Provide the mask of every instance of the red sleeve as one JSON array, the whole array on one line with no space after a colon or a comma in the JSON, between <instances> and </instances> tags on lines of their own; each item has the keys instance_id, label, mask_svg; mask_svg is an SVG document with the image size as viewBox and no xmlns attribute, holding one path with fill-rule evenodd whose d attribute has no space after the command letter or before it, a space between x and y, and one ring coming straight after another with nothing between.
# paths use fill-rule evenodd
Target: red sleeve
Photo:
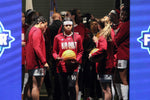
<instances>
[{"instance_id":1,"label":"red sleeve","mask_svg":"<svg viewBox=\"0 0 150 100\"><path fill-rule=\"evenodd\" d=\"M116 36L115 37L115 41L118 46L123 42L129 37L129 22L125 22L124 24L123 22Z\"/></svg>"},{"instance_id":2,"label":"red sleeve","mask_svg":"<svg viewBox=\"0 0 150 100\"><path fill-rule=\"evenodd\" d=\"M98 41L98 46L99 50L96 52L92 54L92 56L99 55L103 53L105 53L103 52L107 50L107 42L105 38L101 36Z\"/></svg>"},{"instance_id":3,"label":"red sleeve","mask_svg":"<svg viewBox=\"0 0 150 100\"><path fill-rule=\"evenodd\" d=\"M77 41L77 59L76 59L78 63L80 60L81 60L83 52L83 48L81 36L80 35Z\"/></svg>"},{"instance_id":4,"label":"red sleeve","mask_svg":"<svg viewBox=\"0 0 150 100\"><path fill-rule=\"evenodd\" d=\"M42 51L42 46L40 45L44 45L42 43L44 42L41 42L43 36L40 30L38 30L34 32L32 37L33 43L33 48L36 54L43 64L47 63L46 62L46 59Z\"/></svg>"},{"instance_id":5,"label":"red sleeve","mask_svg":"<svg viewBox=\"0 0 150 100\"><path fill-rule=\"evenodd\" d=\"M56 59L58 56L57 52L58 54L58 43L57 36L55 36L53 46L53 56L55 60L56 60Z\"/></svg>"}]
</instances>

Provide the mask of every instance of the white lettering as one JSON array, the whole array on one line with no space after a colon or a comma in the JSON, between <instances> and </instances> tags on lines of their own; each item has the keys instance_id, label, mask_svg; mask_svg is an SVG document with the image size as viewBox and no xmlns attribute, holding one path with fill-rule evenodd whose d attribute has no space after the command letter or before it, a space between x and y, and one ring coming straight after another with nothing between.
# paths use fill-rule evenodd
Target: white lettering
<instances>
[{"instance_id":1,"label":"white lettering","mask_svg":"<svg viewBox=\"0 0 150 100\"><path fill-rule=\"evenodd\" d=\"M71 75L71 79L74 80L76 80L76 75Z\"/></svg>"},{"instance_id":2,"label":"white lettering","mask_svg":"<svg viewBox=\"0 0 150 100\"><path fill-rule=\"evenodd\" d=\"M149 41L150 43L150 34L144 34L144 46L147 46L148 44Z\"/></svg>"},{"instance_id":3,"label":"white lettering","mask_svg":"<svg viewBox=\"0 0 150 100\"><path fill-rule=\"evenodd\" d=\"M7 45L7 38L8 34L0 34L0 45Z\"/></svg>"},{"instance_id":4,"label":"white lettering","mask_svg":"<svg viewBox=\"0 0 150 100\"><path fill-rule=\"evenodd\" d=\"M68 42L68 48L70 49L74 49L75 48L74 43L75 42Z\"/></svg>"},{"instance_id":5,"label":"white lettering","mask_svg":"<svg viewBox=\"0 0 150 100\"><path fill-rule=\"evenodd\" d=\"M75 49L76 48L77 42L67 42L69 43L65 42L62 42L61 44L61 48L64 49Z\"/></svg>"},{"instance_id":6,"label":"white lettering","mask_svg":"<svg viewBox=\"0 0 150 100\"><path fill-rule=\"evenodd\" d=\"M63 42L61 43L62 49L67 49L67 42Z\"/></svg>"}]
</instances>

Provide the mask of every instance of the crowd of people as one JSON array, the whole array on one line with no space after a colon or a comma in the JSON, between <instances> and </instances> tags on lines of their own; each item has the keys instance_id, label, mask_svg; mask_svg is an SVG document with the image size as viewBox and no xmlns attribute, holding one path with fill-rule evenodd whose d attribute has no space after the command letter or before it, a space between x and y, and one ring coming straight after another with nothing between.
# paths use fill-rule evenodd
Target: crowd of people
<instances>
[{"instance_id":1,"label":"crowd of people","mask_svg":"<svg viewBox=\"0 0 150 100\"><path fill-rule=\"evenodd\" d=\"M128 78L129 74L129 5L121 4L119 10L115 9L108 12L108 15L101 18L95 18L94 15L88 13L83 15L79 9L73 9L66 11L63 15L57 12L52 15L53 22L49 25L48 22L41 14L34 10L29 9L24 13L22 13L22 100L40 100L40 90L43 83L45 83L46 88L49 100L129 100L129 82ZM76 59L63 60L65 59L61 56L65 50L70 50L74 51L76 55ZM95 52L91 53L92 49L97 49Z\"/></svg>"}]
</instances>

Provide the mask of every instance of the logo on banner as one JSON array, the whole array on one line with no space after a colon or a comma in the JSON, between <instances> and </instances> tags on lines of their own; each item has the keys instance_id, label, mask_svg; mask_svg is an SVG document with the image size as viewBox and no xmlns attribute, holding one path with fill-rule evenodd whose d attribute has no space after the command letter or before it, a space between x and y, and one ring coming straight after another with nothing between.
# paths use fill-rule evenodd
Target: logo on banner
<instances>
[{"instance_id":1,"label":"logo on banner","mask_svg":"<svg viewBox=\"0 0 150 100\"><path fill-rule=\"evenodd\" d=\"M138 39L137 37L137 41L141 43L141 47L142 49L146 49L150 55L150 25L149 28L147 30L143 30L141 33L141 35Z\"/></svg>"},{"instance_id":2,"label":"logo on banner","mask_svg":"<svg viewBox=\"0 0 150 100\"><path fill-rule=\"evenodd\" d=\"M11 31L9 30L5 30L3 25L0 21L0 58L6 49L10 49L11 48L11 44L15 39L15 38L11 36Z\"/></svg>"}]
</instances>

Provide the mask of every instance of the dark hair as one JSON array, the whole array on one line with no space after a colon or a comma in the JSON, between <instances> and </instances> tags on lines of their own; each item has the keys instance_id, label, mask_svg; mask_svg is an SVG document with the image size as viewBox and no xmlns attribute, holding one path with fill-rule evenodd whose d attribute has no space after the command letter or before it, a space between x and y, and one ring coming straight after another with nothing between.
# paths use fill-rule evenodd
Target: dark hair
<instances>
[{"instance_id":1,"label":"dark hair","mask_svg":"<svg viewBox=\"0 0 150 100\"><path fill-rule=\"evenodd\" d=\"M39 17L35 18L33 22L27 30L25 38L27 42L28 38L28 36L30 31L33 26L40 23L40 22L44 23L48 21L42 16L37 16Z\"/></svg>"},{"instance_id":2,"label":"dark hair","mask_svg":"<svg viewBox=\"0 0 150 100\"><path fill-rule=\"evenodd\" d=\"M77 11L80 9L72 9L71 11L70 9L71 15L75 15L75 20L76 24L80 24L81 22L81 20L80 22L78 18Z\"/></svg>"},{"instance_id":3,"label":"dark hair","mask_svg":"<svg viewBox=\"0 0 150 100\"><path fill-rule=\"evenodd\" d=\"M126 14L127 18L123 21L128 21L130 17L129 18L130 14L129 7L128 5L125 5L123 9L121 10L127 13Z\"/></svg>"},{"instance_id":4,"label":"dark hair","mask_svg":"<svg viewBox=\"0 0 150 100\"><path fill-rule=\"evenodd\" d=\"M82 22L85 26L86 28L90 29L90 25L91 21L95 21L93 20L97 21L95 19L91 19L92 14L88 13L85 13L82 17Z\"/></svg>"},{"instance_id":5,"label":"dark hair","mask_svg":"<svg viewBox=\"0 0 150 100\"><path fill-rule=\"evenodd\" d=\"M30 9L26 11L25 14L25 20L26 24L31 25L34 20L35 22L35 17L36 19L38 15L37 15L35 10Z\"/></svg>"},{"instance_id":6,"label":"dark hair","mask_svg":"<svg viewBox=\"0 0 150 100\"><path fill-rule=\"evenodd\" d=\"M114 22L115 19L114 19L114 17L116 18L119 19L119 14L116 12L116 10L112 10L109 12L108 16L110 19L111 22ZM114 16L114 17L113 16Z\"/></svg>"}]
</instances>

